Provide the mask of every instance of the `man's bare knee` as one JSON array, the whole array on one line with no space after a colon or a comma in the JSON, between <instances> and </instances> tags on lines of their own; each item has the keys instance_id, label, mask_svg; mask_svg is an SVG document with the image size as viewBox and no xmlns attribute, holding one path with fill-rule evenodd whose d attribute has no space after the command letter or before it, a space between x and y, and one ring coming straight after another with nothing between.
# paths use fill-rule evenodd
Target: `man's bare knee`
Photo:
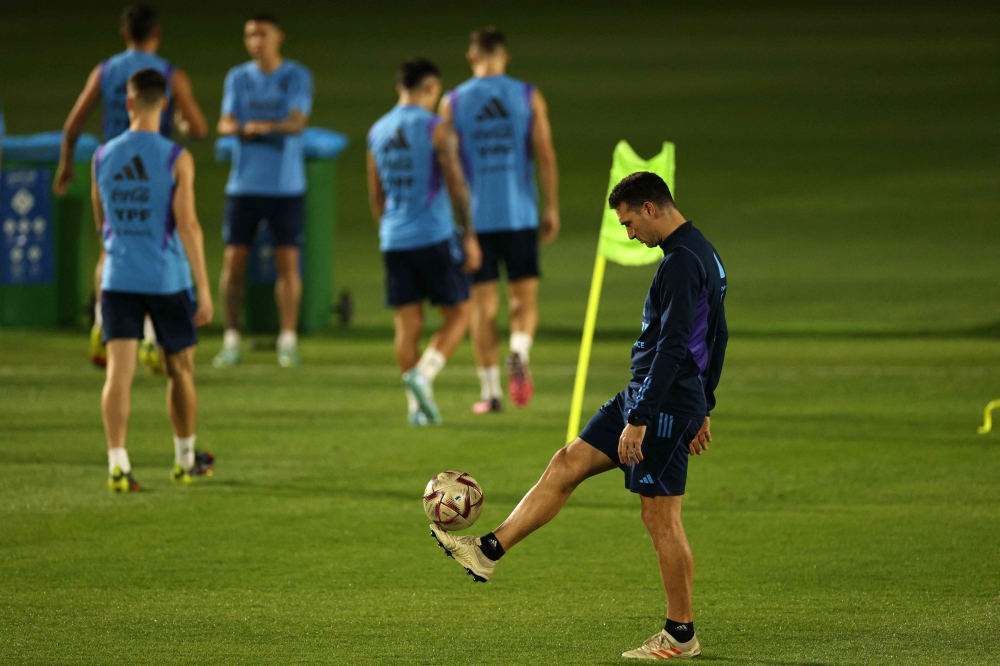
<instances>
[{"instance_id":1,"label":"man's bare knee","mask_svg":"<svg viewBox=\"0 0 1000 666\"><path fill-rule=\"evenodd\" d=\"M643 496L641 506L641 516L644 524L651 533L656 532L668 534L677 530L684 531L681 519L681 497L651 497Z\"/></svg>"},{"instance_id":2,"label":"man's bare knee","mask_svg":"<svg viewBox=\"0 0 1000 666\"><path fill-rule=\"evenodd\" d=\"M572 451L570 445L566 445L558 450L552 458L542 477L556 484L563 492L571 492L581 482L586 479L589 473L589 465Z\"/></svg>"},{"instance_id":3,"label":"man's bare knee","mask_svg":"<svg viewBox=\"0 0 1000 666\"><path fill-rule=\"evenodd\" d=\"M166 370L169 378L175 380L186 377L193 376L194 371L193 354L190 350L184 350L180 352L166 356Z\"/></svg>"}]
</instances>

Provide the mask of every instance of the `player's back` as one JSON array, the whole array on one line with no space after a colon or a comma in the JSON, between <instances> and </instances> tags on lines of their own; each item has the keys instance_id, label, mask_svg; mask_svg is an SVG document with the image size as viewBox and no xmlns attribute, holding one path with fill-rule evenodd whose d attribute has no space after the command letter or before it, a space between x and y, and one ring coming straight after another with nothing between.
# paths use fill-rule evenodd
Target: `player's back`
<instances>
[{"instance_id":1,"label":"player's back","mask_svg":"<svg viewBox=\"0 0 1000 666\"><path fill-rule=\"evenodd\" d=\"M101 92L103 104L103 139L108 142L128 129L130 123L126 107L127 92L126 87L128 79L136 72L149 67L163 74L167 81L166 97L168 101L168 106L161 115L160 132L165 138L171 135L173 108L171 93L171 80L175 66L156 54L133 49L129 49L110 58L101 63L100 76Z\"/></svg>"},{"instance_id":2,"label":"player's back","mask_svg":"<svg viewBox=\"0 0 1000 666\"><path fill-rule=\"evenodd\" d=\"M188 261L177 233L173 212L175 181L173 174L174 165L183 148L165 137L151 132L128 131L99 147L95 157L96 180L104 212L103 240L107 258L104 268L102 290L155 294L170 294L189 289L192 285Z\"/></svg>"},{"instance_id":3,"label":"player's back","mask_svg":"<svg viewBox=\"0 0 1000 666\"><path fill-rule=\"evenodd\" d=\"M463 169L471 190L473 218L477 232L509 231L538 228L537 193L531 139L533 86L505 75L471 78L450 93L448 98L455 128L459 136Z\"/></svg>"},{"instance_id":4,"label":"player's back","mask_svg":"<svg viewBox=\"0 0 1000 666\"><path fill-rule=\"evenodd\" d=\"M368 147L375 159L385 198L384 212L380 222L380 247L382 251L407 250L439 243L453 236L454 228L450 201L444 189L442 176L433 144L433 135L442 118L415 104L395 107L372 126L368 136Z\"/></svg>"}]
</instances>

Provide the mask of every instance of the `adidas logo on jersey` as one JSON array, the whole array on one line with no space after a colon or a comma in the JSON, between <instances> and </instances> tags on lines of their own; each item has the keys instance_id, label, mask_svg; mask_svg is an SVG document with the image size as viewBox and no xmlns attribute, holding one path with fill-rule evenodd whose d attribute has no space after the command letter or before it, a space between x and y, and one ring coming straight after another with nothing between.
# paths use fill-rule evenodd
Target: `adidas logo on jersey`
<instances>
[{"instance_id":1,"label":"adidas logo on jersey","mask_svg":"<svg viewBox=\"0 0 1000 666\"><path fill-rule=\"evenodd\" d=\"M650 474L647 474L641 479L639 481L640 484L652 484L654 483L653 479Z\"/></svg>"},{"instance_id":2,"label":"adidas logo on jersey","mask_svg":"<svg viewBox=\"0 0 1000 666\"><path fill-rule=\"evenodd\" d=\"M483 108L480 113L476 116L476 121L481 121L491 119L504 118L508 118L509 116L508 112L499 100L494 96Z\"/></svg>"},{"instance_id":3,"label":"adidas logo on jersey","mask_svg":"<svg viewBox=\"0 0 1000 666\"><path fill-rule=\"evenodd\" d=\"M148 181L149 179L145 167L139 155L134 155L130 164L126 164L122 169L113 176L113 180L117 181L128 180L135 180Z\"/></svg>"},{"instance_id":4,"label":"adidas logo on jersey","mask_svg":"<svg viewBox=\"0 0 1000 666\"><path fill-rule=\"evenodd\" d=\"M393 150L408 150L410 147L401 128L398 128L395 136L389 140L383 149L384 153Z\"/></svg>"}]
</instances>

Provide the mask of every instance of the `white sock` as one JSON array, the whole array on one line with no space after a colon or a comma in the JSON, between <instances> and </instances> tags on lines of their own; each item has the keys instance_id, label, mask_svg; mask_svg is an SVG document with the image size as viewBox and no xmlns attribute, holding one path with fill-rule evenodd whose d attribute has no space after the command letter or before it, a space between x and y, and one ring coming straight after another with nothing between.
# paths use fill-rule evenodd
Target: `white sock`
<instances>
[{"instance_id":1,"label":"white sock","mask_svg":"<svg viewBox=\"0 0 1000 666\"><path fill-rule=\"evenodd\" d=\"M154 344L156 344L156 336L155 329L152 322L151 318L147 315L144 320L144 340L152 342Z\"/></svg>"},{"instance_id":2,"label":"white sock","mask_svg":"<svg viewBox=\"0 0 1000 666\"><path fill-rule=\"evenodd\" d=\"M426 378L428 382L433 382L445 365L447 360L444 355L433 347L428 347L421 357L416 367L421 374Z\"/></svg>"},{"instance_id":3,"label":"white sock","mask_svg":"<svg viewBox=\"0 0 1000 666\"><path fill-rule=\"evenodd\" d=\"M500 382L500 370L499 366L493 366L487 369L489 373L490 389L493 398L500 399L503 397L503 393Z\"/></svg>"},{"instance_id":4,"label":"white sock","mask_svg":"<svg viewBox=\"0 0 1000 666\"><path fill-rule=\"evenodd\" d=\"M174 436L175 452L175 462L181 466L186 471L190 471L194 466L194 454L195 434L185 438Z\"/></svg>"},{"instance_id":5,"label":"white sock","mask_svg":"<svg viewBox=\"0 0 1000 666\"><path fill-rule=\"evenodd\" d=\"M224 348L231 349L239 349L241 338L240 332L236 329L225 329L223 339Z\"/></svg>"},{"instance_id":6,"label":"white sock","mask_svg":"<svg viewBox=\"0 0 1000 666\"><path fill-rule=\"evenodd\" d=\"M126 448L122 447L108 448L108 453L109 475L113 475L115 466L120 468L123 473L127 474L131 471L131 467Z\"/></svg>"},{"instance_id":7,"label":"white sock","mask_svg":"<svg viewBox=\"0 0 1000 666\"><path fill-rule=\"evenodd\" d=\"M479 376L481 387L481 392L480 399L483 401L488 401L495 398L499 399L503 396L500 387L500 371L499 366L492 366L490 367L477 367L477 375Z\"/></svg>"},{"instance_id":8,"label":"white sock","mask_svg":"<svg viewBox=\"0 0 1000 666\"><path fill-rule=\"evenodd\" d=\"M281 330L278 338L277 345L278 349L295 349L297 345L297 333L293 330Z\"/></svg>"},{"instance_id":9,"label":"white sock","mask_svg":"<svg viewBox=\"0 0 1000 666\"><path fill-rule=\"evenodd\" d=\"M406 395L408 406L408 414L412 414L416 413L419 409L419 404L415 396L409 388L404 389Z\"/></svg>"},{"instance_id":10,"label":"white sock","mask_svg":"<svg viewBox=\"0 0 1000 666\"><path fill-rule=\"evenodd\" d=\"M512 332L510 338L510 349L512 353L518 354L526 364L529 360L529 354L533 341L532 336L526 333L520 332Z\"/></svg>"},{"instance_id":11,"label":"white sock","mask_svg":"<svg viewBox=\"0 0 1000 666\"><path fill-rule=\"evenodd\" d=\"M95 305L94 312L94 317L95 325L102 328L103 322L103 318L100 300L98 299Z\"/></svg>"}]
</instances>

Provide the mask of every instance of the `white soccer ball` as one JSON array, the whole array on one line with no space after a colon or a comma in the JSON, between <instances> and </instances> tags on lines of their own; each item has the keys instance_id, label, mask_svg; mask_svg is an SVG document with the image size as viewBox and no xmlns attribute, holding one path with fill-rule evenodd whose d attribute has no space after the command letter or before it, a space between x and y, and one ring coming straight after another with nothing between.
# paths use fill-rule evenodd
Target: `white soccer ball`
<instances>
[{"instance_id":1,"label":"white soccer ball","mask_svg":"<svg viewBox=\"0 0 1000 666\"><path fill-rule=\"evenodd\" d=\"M483 492L476 480L466 473L459 471L445 471L432 478L425 488L423 502L425 512L429 519L444 531L459 531L471 527L479 517L483 504Z\"/></svg>"}]
</instances>

